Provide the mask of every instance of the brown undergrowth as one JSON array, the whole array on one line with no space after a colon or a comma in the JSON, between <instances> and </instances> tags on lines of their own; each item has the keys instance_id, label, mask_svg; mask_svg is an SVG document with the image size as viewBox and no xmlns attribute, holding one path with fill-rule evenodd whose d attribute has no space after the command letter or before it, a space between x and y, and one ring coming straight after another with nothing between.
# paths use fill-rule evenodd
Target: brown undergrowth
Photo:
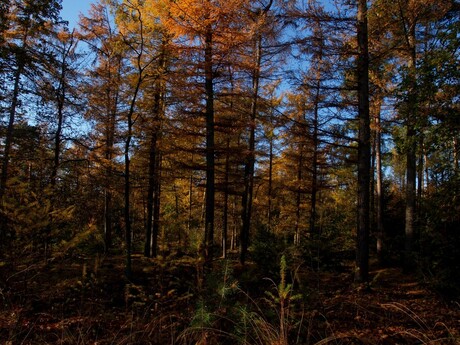
<instances>
[{"instance_id":1,"label":"brown undergrowth","mask_svg":"<svg viewBox=\"0 0 460 345\"><path fill-rule=\"evenodd\" d=\"M329 329L330 335L322 339L319 332L316 339L317 343L350 344L460 344L459 328L460 324L460 305L452 301L445 301L417 280L415 276L404 274L399 268L388 268L371 271L371 280L369 289L358 286L354 286L350 274L337 275L329 273L323 273L319 279L321 288L318 294L318 308L311 312L312 322L318 325L315 329Z\"/></svg>"},{"instance_id":2,"label":"brown undergrowth","mask_svg":"<svg viewBox=\"0 0 460 345\"><path fill-rule=\"evenodd\" d=\"M7 266L0 267L1 280L0 307L0 344L162 344L198 344L197 338L186 338L193 333L191 326L200 310L200 303L208 308L209 324L202 331L201 344L265 343L269 345L280 344L276 335L277 329L282 328L284 344L459 344L460 305L452 301L446 301L428 289L413 275L406 275L396 268L379 269L371 272L370 290L354 285L351 273L316 272L299 269L292 273L292 294L303 293L306 298L293 300L289 315L281 315L273 289L269 295L274 303L267 302L267 292L272 284L261 283L257 293L257 275L244 274L242 268L232 263L235 272L230 283L240 291L229 297L217 294L218 303L206 302L207 295L200 286L199 261L188 257L151 260L134 256L134 281L129 281L123 276L123 257L62 258L43 264ZM271 331L270 337L260 336L252 342L251 333ZM248 328L242 336L242 315L248 316ZM280 328L280 319L287 323ZM282 304L285 312L288 300ZM247 266L256 272L257 267ZM227 303L222 303L223 298L228 298Z\"/></svg>"}]
</instances>

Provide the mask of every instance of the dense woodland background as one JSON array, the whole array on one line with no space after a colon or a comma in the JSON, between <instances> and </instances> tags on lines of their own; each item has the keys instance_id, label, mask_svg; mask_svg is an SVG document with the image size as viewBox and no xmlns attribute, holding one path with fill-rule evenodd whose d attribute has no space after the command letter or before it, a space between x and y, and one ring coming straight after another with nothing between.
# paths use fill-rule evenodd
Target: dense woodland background
<instances>
[{"instance_id":1,"label":"dense woodland background","mask_svg":"<svg viewBox=\"0 0 460 345\"><path fill-rule=\"evenodd\" d=\"M459 106L460 8L456 0L297 1L293 0L96 0L87 14L81 15L77 29L70 29L60 17L61 0L0 0L0 160L0 294L5 311L0 339L28 343L57 342L21 331L27 315L54 315L52 295L42 295L53 286L63 293L62 301L82 316L107 296L122 296L103 305L122 306L117 321L130 315L144 333L126 332L132 337L106 343L192 343L307 344L327 338L329 326L318 326L314 336L303 317L327 314L309 302L339 282L341 286L362 286L369 292L381 276L394 284L408 279L450 302L460 296L460 110ZM94 324L82 330L83 320L77 331L61 325L61 343L84 344L96 341ZM232 308L240 303L250 325L272 337L249 339L237 321L246 320ZM440 334L426 332L414 344L433 342ZM151 311L170 316L152 327ZM273 316L253 316L272 305ZM116 321L96 329L120 328ZM418 314L400 307L415 320ZM388 343L413 343L392 338Z\"/></svg>"}]
</instances>

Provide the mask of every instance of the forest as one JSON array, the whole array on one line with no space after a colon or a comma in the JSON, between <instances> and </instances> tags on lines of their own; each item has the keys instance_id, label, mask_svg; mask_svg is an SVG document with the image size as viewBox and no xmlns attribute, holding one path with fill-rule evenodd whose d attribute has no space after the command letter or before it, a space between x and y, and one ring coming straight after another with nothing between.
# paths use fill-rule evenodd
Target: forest
<instances>
[{"instance_id":1,"label":"forest","mask_svg":"<svg viewBox=\"0 0 460 345\"><path fill-rule=\"evenodd\" d=\"M297 344L460 344L460 2L449 0L95 0L73 29L61 16L62 0L0 0L0 344L198 344L290 345Z\"/></svg>"}]
</instances>

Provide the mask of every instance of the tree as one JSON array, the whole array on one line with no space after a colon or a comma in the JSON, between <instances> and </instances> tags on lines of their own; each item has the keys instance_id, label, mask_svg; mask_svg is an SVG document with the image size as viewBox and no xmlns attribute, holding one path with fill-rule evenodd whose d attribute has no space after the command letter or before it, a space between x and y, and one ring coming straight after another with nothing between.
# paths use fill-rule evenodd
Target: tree
<instances>
[{"instance_id":1,"label":"tree","mask_svg":"<svg viewBox=\"0 0 460 345\"><path fill-rule=\"evenodd\" d=\"M400 49L394 51L394 55L404 65L399 86L399 97L398 111L405 127L405 135L403 147L406 163L405 196L405 235L404 266L407 271L413 270L415 263L413 249L416 224L417 190L417 144L423 138L421 130L425 121L421 115L419 107L419 94L417 65L419 60L419 52L424 34L419 30L423 27L443 16L451 5L451 1L443 2L410 0L406 1L400 0L395 6L385 1L378 1L373 5L378 16L380 16L379 24L384 26L384 31L391 34L394 46ZM421 163L420 159L418 171L422 171ZM418 179L421 191L421 174Z\"/></svg>"},{"instance_id":2,"label":"tree","mask_svg":"<svg viewBox=\"0 0 460 345\"><path fill-rule=\"evenodd\" d=\"M369 256L370 203L370 126L369 103L369 65L367 15L367 0L359 0L357 16L358 24L357 28L358 42L357 74L358 90L358 118L359 124L358 147L358 217L357 240L357 253L356 257L357 271L354 279L359 282L368 282Z\"/></svg>"},{"instance_id":3,"label":"tree","mask_svg":"<svg viewBox=\"0 0 460 345\"><path fill-rule=\"evenodd\" d=\"M170 35L161 22L158 7L158 3L152 2L151 3L139 5L139 9L145 18L145 29L148 34L140 32L140 34L147 37L148 50L147 54L152 57L156 56L155 60L152 64L149 79L153 82L150 87L144 85L144 91L141 102L143 107L146 114L142 119L143 123L141 127L146 127L144 134L148 153L147 166L147 177L148 183L147 190L146 205L147 211L146 215L144 253L146 257L155 257L157 254L157 247L159 231L160 217L161 169L163 156L160 144L164 128L166 105L168 75L168 71L171 64Z\"/></svg>"},{"instance_id":4,"label":"tree","mask_svg":"<svg viewBox=\"0 0 460 345\"><path fill-rule=\"evenodd\" d=\"M132 230L131 207L131 145L134 133L134 124L139 116L136 112L138 99L143 85L148 75L148 70L156 59L156 56L147 56L147 41L145 36L148 30L144 22L144 14L142 10L142 2L136 1L124 1L117 9L117 15L116 19L120 28L120 32L124 48L130 61L129 79L125 101L127 106L124 112L126 124L126 129L124 147L124 208L125 230L126 254L126 274L129 278L132 273L132 265L131 261L132 247Z\"/></svg>"},{"instance_id":5,"label":"tree","mask_svg":"<svg viewBox=\"0 0 460 345\"><path fill-rule=\"evenodd\" d=\"M308 59L309 63L308 69L302 73L300 80L294 79L294 83L299 84L299 93L303 94L303 108L308 133L310 137L310 155L307 159L311 164L308 170L311 176L308 189L310 196L310 211L308 225L310 235L319 237L320 233L316 223L317 219L318 195L321 189L320 176L321 168L324 164L324 143L329 135L325 125L329 122L331 116L326 116L324 109L334 106L332 92L328 90L332 77L333 58L326 53L332 48L332 39L328 39L325 33L329 24L324 19L327 15L323 7L316 3L311 1L305 14L298 9L293 13L305 22L304 26L309 28L309 32L301 40L303 44L299 48L302 58Z\"/></svg>"},{"instance_id":6,"label":"tree","mask_svg":"<svg viewBox=\"0 0 460 345\"><path fill-rule=\"evenodd\" d=\"M80 18L80 38L88 44L90 50L94 55L95 64L94 68L87 71L88 75L83 94L87 95L86 118L91 121L95 121L96 125L91 134L98 138L100 133L102 137L101 142L96 141L96 147L102 151L97 158L104 169L104 189L103 222L105 245L105 250L108 251L112 244L113 220L114 178L116 167L115 158L120 154L117 145L117 139L119 130L118 125L120 118L121 96L121 81L126 68L121 49L120 36L117 29L113 27L113 18L110 13L109 7L102 2L91 5L88 16Z\"/></svg>"},{"instance_id":7,"label":"tree","mask_svg":"<svg viewBox=\"0 0 460 345\"><path fill-rule=\"evenodd\" d=\"M216 166L215 113L215 99L216 75L219 68L228 64L235 51L236 47L242 42L246 34L241 22L242 6L245 1L238 0L222 2L218 1L206 1L185 0L171 3L167 12L163 15L165 27L175 35L175 42L180 44L180 38L185 37L188 41L186 46L182 45L177 48L194 54L195 61L190 61L193 74L189 76L192 81L201 83L199 89L202 95L202 102L201 107L204 120L205 140L204 139L206 165L205 170L206 177L205 194L205 211L203 252L207 263L213 258L214 239L216 190L215 181Z\"/></svg>"},{"instance_id":8,"label":"tree","mask_svg":"<svg viewBox=\"0 0 460 345\"><path fill-rule=\"evenodd\" d=\"M155 84L152 109L153 121L149 135L150 137L148 172L147 210L146 238L144 251L144 255L148 257L152 256L155 257L157 252L157 241L159 230L160 202L160 179L161 153L159 150L158 140L161 133L161 126L164 115L165 81L165 75L167 60L167 38L163 38L162 44L160 50L158 62L158 74Z\"/></svg>"},{"instance_id":9,"label":"tree","mask_svg":"<svg viewBox=\"0 0 460 345\"><path fill-rule=\"evenodd\" d=\"M56 115L56 120L54 136L53 161L50 178L51 187L55 190L59 171L62 151L65 146L63 137L66 125L66 108L73 106L75 109L77 105L74 101L75 90L74 88L77 77L76 68L75 64L78 58L76 51L78 41L74 32L69 32L66 27L58 27L50 40L51 49L54 56L52 60L46 62L46 70L47 74L43 76L43 81L39 84L40 88L39 92L47 104L48 103L54 104L53 111Z\"/></svg>"},{"instance_id":10,"label":"tree","mask_svg":"<svg viewBox=\"0 0 460 345\"><path fill-rule=\"evenodd\" d=\"M255 153L256 141L255 134L257 123L257 117L259 110L259 89L261 81L261 75L263 48L262 46L264 33L267 29L267 22L270 17L269 12L274 1L270 0L269 2L260 8L251 9L253 17L255 23L254 28L252 54L252 70L251 75L252 79L250 115L249 126L248 153L245 162L244 175L243 179L244 183L244 189L242 199L242 226L240 236L240 259L241 265L245 263L248 248L253 204L254 178L254 170L256 158Z\"/></svg>"},{"instance_id":11,"label":"tree","mask_svg":"<svg viewBox=\"0 0 460 345\"><path fill-rule=\"evenodd\" d=\"M40 49L44 46L41 40L46 40L46 37L50 34L52 26L58 22L61 8L61 0L50 0L28 1L12 1L9 5L9 11L3 19L2 24L7 23L7 28L4 32L5 42L7 46L5 49L5 58L8 62L8 69L6 69L6 74L13 79L13 84L9 91L7 112L8 112L7 128L4 141L4 148L0 179L0 200L3 200L7 189L8 173L11 149L13 144L14 127L16 120L17 111L20 104L20 98L23 91L22 84L23 80L26 75L33 75L38 67L45 61L45 53ZM0 226L0 238L4 237L6 230L7 222L6 218L2 216L2 220Z\"/></svg>"}]
</instances>

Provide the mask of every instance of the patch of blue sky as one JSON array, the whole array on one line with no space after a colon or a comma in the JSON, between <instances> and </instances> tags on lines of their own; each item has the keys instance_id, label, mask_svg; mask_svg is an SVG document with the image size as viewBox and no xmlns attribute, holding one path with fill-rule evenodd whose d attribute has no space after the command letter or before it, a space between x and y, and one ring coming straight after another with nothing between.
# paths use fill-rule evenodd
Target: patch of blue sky
<instances>
[{"instance_id":1,"label":"patch of blue sky","mask_svg":"<svg viewBox=\"0 0 460 345\"><path fill-rule=\"evenodd\" d=\"M86 14L90 7L91 3L94 3L94 0L62 0L62 10L61 15L62 19L68 21L70 30L76 27L78 23L80 13Z\"/></svg>"}]
</instances>

